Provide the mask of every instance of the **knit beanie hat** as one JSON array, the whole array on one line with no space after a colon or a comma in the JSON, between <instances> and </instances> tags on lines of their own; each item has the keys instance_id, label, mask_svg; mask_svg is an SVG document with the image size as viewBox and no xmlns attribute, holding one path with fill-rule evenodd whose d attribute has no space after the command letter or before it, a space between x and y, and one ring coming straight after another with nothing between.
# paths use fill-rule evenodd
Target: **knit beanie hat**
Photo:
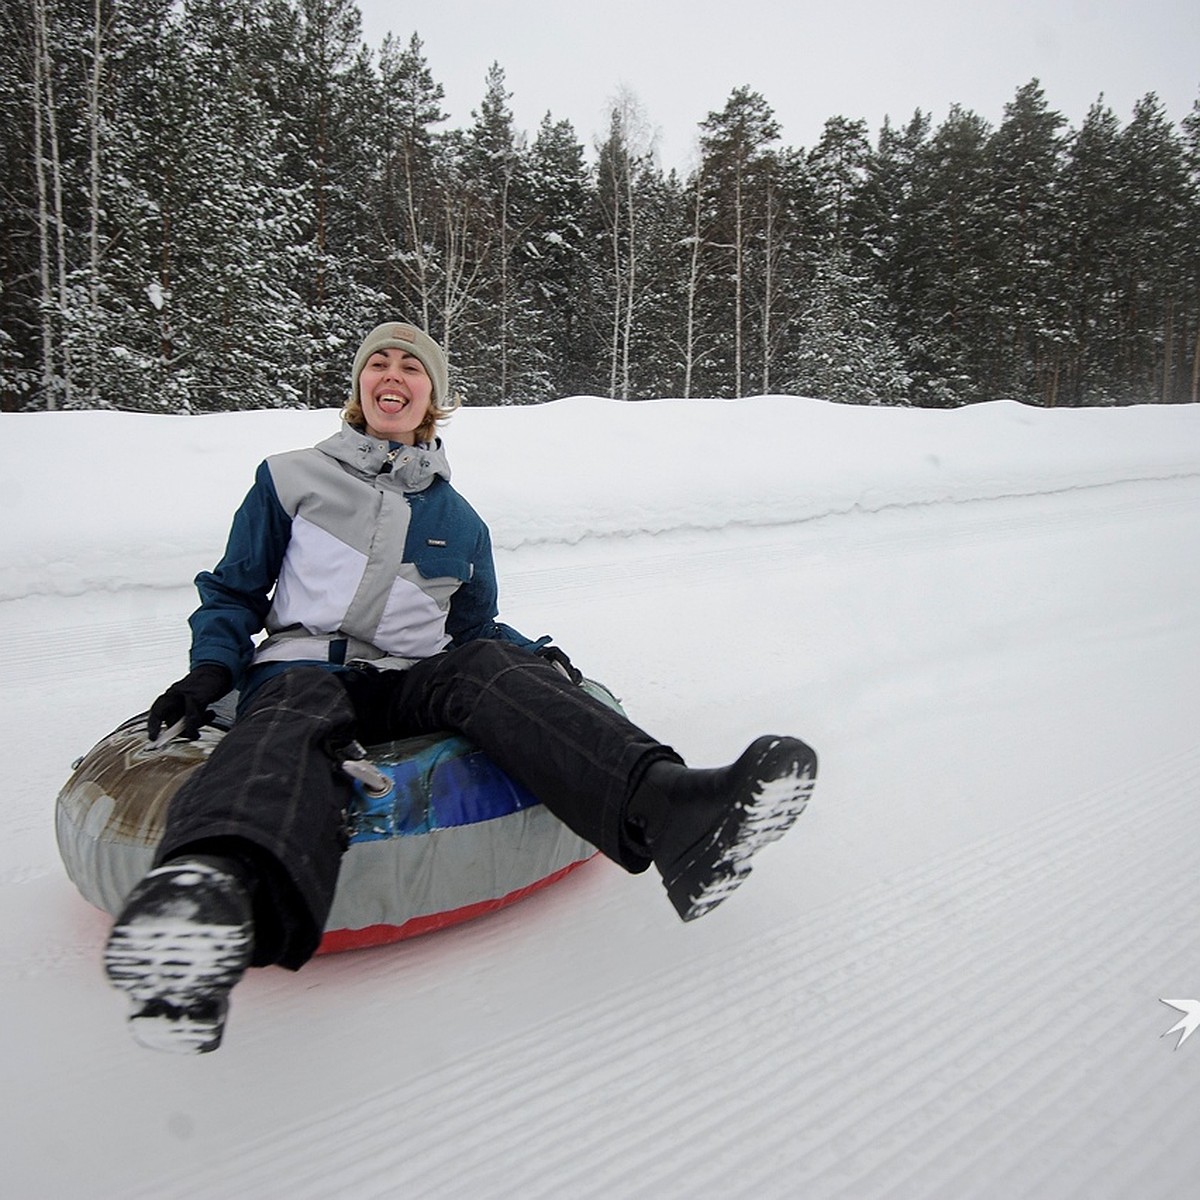
<instances>
[{"instance_id":1,"label":"knit beanie hat","mask_svg":"<svg viewBox=\"0 0 1200 1200\"><path fill-rule=\"evenodd\" d=\"M411 324L399 322L389 322L378 326L366 336L355 355L352 370L352 400L361 402L359 391L359 377L370 356L378 351L394 348L404 351L420 360L433 383L432 402L439 407L449 407L448 365L442 349L431 337Z\"/></svg>"}]
</instances>

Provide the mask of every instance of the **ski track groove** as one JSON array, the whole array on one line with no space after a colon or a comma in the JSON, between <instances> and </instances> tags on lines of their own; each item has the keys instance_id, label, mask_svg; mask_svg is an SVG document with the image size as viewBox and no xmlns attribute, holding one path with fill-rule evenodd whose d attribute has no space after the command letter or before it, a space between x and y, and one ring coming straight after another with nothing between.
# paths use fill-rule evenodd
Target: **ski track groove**
<instances>
[{"instance_id":1,"label":"ski track groove","mask_svg":"<svg viewBox=\"0 0 1200 1200\"><path fill-rule=\"evenodd\" d=\"M922 986L909 989L906 995L892 997L889 1022L875 1025L876 1040L903 1047L905 1031L913 1038L928 1040L926 1034L944 1024L944 1019L936 1009L922 1024L910 1014L915 1010L919 1012L927 992L946 994L939 985L944 977L950 976L955 957L950 954L950 964L940 965L936 974L922 976ZM865 1113L870 1119L875 1109L884 1114L897 1100L905 1098L902 1093L879 1097L880 1077L876 1074L867 1090L875 1096L864 1103L863 1092L849 1093L836 1110L825 1109L820 1116L822 1125L838 1125L833 1134L839 1135L851 1128L859 1116ZM910 943L921 944L925 931L907 931L903 939L888 939L888 955L902 959ZM921 1059L894 1055L889 1075L882 1078L904 1077ZM980 1030L975 1046L997 1041L996 1027L994 1023L986 1030ZM814 1074L811 1064L807 1074L808 1090L818 1093L823 1089L823 1080ZM1001 1032L1024 1031L1028 1023L1010 1016ZM846 1071L845 1053L839 1049L836 1059L829 1062L831 1073ZM961 987L963 978L971 979L970 968L956 976ZM1003 950L1005 944L992 941L989 948ZM878 1138L887 1131L872 1124ZM790 1089L790 1083L782 1078L778 1087ZM1021 935L1015 933L1007 940L1016 942ZM739 1165L739 1178L745 1178L744 1169ZM918 1091L926 1085L922 1082L914 1089ZM974 893L976 901L980 900L980 893Z\"/></svg>"},{"instance_id":2,"label":"ski track groove","mask_svg":"<svg viewBox=\"0 0 1200 1200\"><path fill-rule=\"evenodd\" d=\"M1060 1196L1069 1194L1084 1200L1109 1196L1122 1200L1128 1197L1147 1197L1182 1193L1177 1188L1179 1173L1159 1183L1161 1146L1184 1146L1195 1139L1196 1105L1180 1104L1165 1110L1161 1103L1156 1103L1161 1085L1156 1079L1138 1091L1129 1107L1134 1111L1155 1111L1157 1118L1154 1123L1155 1137L1133 1147L1125 1135L1125 1113L1115 1113L1103 1131L1109 1135L1089 1148L1094 1156L1098 1144L1103 1147L1104 1158L1102 1163L1091 1162L1091 1175L1080 1173L1073 1176L1063 1168L1053 1182ZM1197 1171L1194 1164L1191 1173L1193 1180Z\"/></svg>"},{"instance_id":3,"label":"ski track groove","mask_svg":"<svg viewBox=\"0 0 1200 1200\"><path fill-rule=\"evenodd\" d=\"M1177 952L1197 899L1187 818L1200 776L1200 751L1194 749L1128 780L1048 806L1036 821L771 930L733 950L719 943L684 965L655 973L468 1058L377 1091L332 1115L291 1126L259 1146L237 1152L176 1195L223 1195L235 1178L243 1195L271 1197L277 1157L309 1159L303 1183L287 1186L289 1196L410 1194L448 1196L596 1194L588 1180L601 1180L607 1195L619 1177L632 1195L721 1194L852 1196L1056 1195L1078 1172L1096 1132L1079 1114L1114 1097L1087 1087L1117 1065L1122 1099L1107 1124L1120 1178L1096 1168L1081 1196L1156 1195L1163 1167L1150 1150L1200 1098L1180 1067L1170 1088L1149 1072L1167 1049L1129 1017L1131 1005L1154 1026L1157 994L1127 994ZM730 1037L710 1046L714 980L734 1019L766 1025L766 1037ZM769 958L803 973L786 999L773 971L738 990L739 967ZM622 1111L605 1147L587 1143L588 1109ZM876 1013L859 993L893 974L897 985ZM1200 1150L1186 1164L1172 1160L1165 1183L1178 1185L1200 1166ZM1027 959L1032 945L1044 966L1043 986L1029 995ZM638 1028L671 1031L656 1048L627 1035ZM1108 891L1114 857L1121 873L1120 914L1104 919L1119 897ZM1066 1037L1080 1041L1068 1071L1053 1050ZM744 1142L727 1143L724 1128L756 1131ZM397 1112L423 1114L397 1136ZM926 1048L939 1027L943 1051L932 1060ZM806 1023L800 1037L779 1028L790 1019ZM514 1147L532 1147L528 1160L514 1162ZM930 996L955 998L953 1006L929 1005ZM965 1087L974 1094L968 1107L953 1092Z\"/></svg>"},{"instance_id":4,"label":"ski track groove","mask_svg":"<svg viewBox=\"0 0 1200 1200\"><path fill-rule=\"evenodd\" d=\"M989 993L992 1006L1009 1015L1005 1024L980 1024L973 1042L957 1042L961 1054L971 1050L974 1059L980 1058L979 1051L995 1043L1005 1047L1005 1053L1011 1053L1011 1034L1020 1034L1025 1041L1056 1041L1063 1023L1063 1017L1055 1012L1039 1023L1036 1017L1013 1005L1012 1000L1019 999L1020 971L1009 970L1003 989L997 987L998 980L994 973L989 976L992 983ZM907 1097L900 1094L879 1095L881 1088L892 1076L913 1066L915 1062L899 1062L892 1065L890 1075L875 1074L870 1091L877 1094L870 1100L865 1100L862 1093L847 1095L838 1114L822 1113L823 1123L827 1123L836 1115L846 1118L838 1133L843 1133L860 1121L870 1126L874 1152L878 1152L880 1140L895 1132L877 1121L878 1114ZM928 1041L929 1030L942 1022L936 1018L922 1027L909 1017L907 1008L897 1003L893 1007L893 1020L887 1030L889 1037L875 1039L893 1045L902 1044L905 1030L919 1042ZM943 978L954 977L961 987L965 972L953 976L956 954L950 954L946 963L940 964L936 974L923 976L924 986L919 989L917 999L926 993L945 994L941 986ZM1057 974L1072 978L1074 965L1079 961L1090 961L1095 954L1095 947L1082 942L1077 952L1057 965ZM1012 966L1013 958L1005 954L1007 944L993 940L988 943L989 951L999 951L1002 959ZM1007 942L1021 942L1025 934L1015 930ZM862 1194L862 1181L857 1181L850 1194ZM834 1181L818 1176L808 1181L829 1184ZM912 1113L906 1107L903 1121L912 1121ZM1068 885L1073 881L1060 875L1059 879ZM743 1169L738 1176L745 1181L747 1175ZM1059 923L1070 928L1071 919ZM982 1065L986 1066L990 1059L986 1053ZM972 896L979 900L979 893L972 892Z\"/></svg>"},{"instance_id":5,"label":"ski track groove","mask_svg":"<svg viewBox=\"0 0 1200 1200\"><path fill-rule=\"evenodd\" d=\"M1082 1024L1087 1014L1078 1012L1083 1000L1073 997L1065 1013L1050 1002L1042 1012L1018 1005L1022 993L1009 982L1003 989L989 989L995 1004L1011 1014L1004 1024L990 1023L989 1034L959 1047L973 1062L971 1091L984 1090L1009 1096L1002 1106L992 1111L992 1127L972 1127L953 1135L959 1104L945 1092L935 1091L919 1108L903 1107L903 1115L890 1125L876 1122L869 1106L863 1106L873 1155L888 1143L902 1147L895 1154L873 1164L868 1175L856 1179L841 1192L821 1187L821 1195L885 1195L905 1164L918 1157L912 1146L928 1143L939 1150L921 1161L920 1195L980 1195L983 1180L998 1195L1058 1195L1057 1191L1032 1175L1032 1165L1040 1160L1039 1147L1052 1145L1054 1162L1063 1162L1064 1128L1060 1123L1048 1123L1043 1141L1023 1147L1020 1165L1011 1171L1022 1178L1005 1180L1001 1172L1008 1157L990 1170L980 1165L1006 1143L1012 1121L996 1120L996 1113L1028 1114L1074 1110L1080 1080L1046 1057L1074 1020ZM1129 1026L1128 1013L1114 1013L1086 1045L1089 1052L1117 1043ZM1086 942L1078 953L1058 961L1053 979L1078 979L1073 968L1080 962L1093 961L1096 947ZM1082 1150L1090 1154L1094 1130L1080 1124ZM824 1175L807 1179L808 1184L832 1184ZM905 1125L915 1127L921 1140L909 1139ZM1007 1065L1017 1047L1023 1050L1018 1060ZM888 1097L888 1104L913 1097ZM987 1088L981 1090L978 1077L987 1078ZM951 1137L937 1136L950 1126ZM938 1121L939 1110L950 1116ZM940 1167L942 1178L931 1178Z\"/></svg>"},{"instance_id":6,"label":"ski track groove","mask_svg":"<svg viewBox=\"0 0 1200 1200\"><path fill-rule=\"evenodd\" d=\"M1079 1120L1080 1112L1089 1112L1089 1102L1081 1101L1074 1089L1086 1083L1084 1074L1069 1073L1059 1078L1051 1092L1039 1091L1040 1114L1056 1114L1057 1120L1047 1120L1025 1148L1019 1163L998 1153L997 1139L992 1139L987 1155L975 1165L973 1180L962 1174L943 1181L942 1193L948 1196L966 1194L962 1189L987 1178L996 1195L1059 1197L1080 1178L1081 1168L1094 1168L1097 1145L1106 1144L1111 1163L1131 1166L1135 1158L1130 1152L1162 1144L1161 1133L1164 1120L1169 1119L1175 1105L1162 1103L1159 1081L1135 1091L1131 1089L1121 1091L1122 1110L1139 1112L1146 1131L1155 1133L1140 1144L1130 1137L1125 1115L1105 1121L1104 1128L1111 1138L1098 1137L1095 1125ZM1135 1173L1143 1181L1134 1187L1094 1173L1090 1185L1078 1193L1088 1197L1112 1197L1117 1200L1132 1196L1148 1197L1161 1194L1146 1177L1140 1162ZM1105 1036L1094 1038L1081 1048L1089 1054L1100 1053L1129 1031L1129 1021L1112 1019L1098 1031ZM1173 1165L1176 1182L1184 1175L1178 1163ZM1179 1146L1187 1144L1183 1139L1164 1143ZM1189 1173L1195 1172L1196 1152ZM1024 1097L1018 1097L1012 1104L1019 1105Z\"/></svg>"},{"instance_id":7,"label":"ski track groove","mask_svg":"<svg viewBox=\"0 0 1200 1200\"><path fill-rule=\"evenodd\" d=\"M411 1180L410 1180L409 1182L416 1182ZM349 1182L347 1181L342 1181L345 1182Z\"/></svg>"}]
</instances>

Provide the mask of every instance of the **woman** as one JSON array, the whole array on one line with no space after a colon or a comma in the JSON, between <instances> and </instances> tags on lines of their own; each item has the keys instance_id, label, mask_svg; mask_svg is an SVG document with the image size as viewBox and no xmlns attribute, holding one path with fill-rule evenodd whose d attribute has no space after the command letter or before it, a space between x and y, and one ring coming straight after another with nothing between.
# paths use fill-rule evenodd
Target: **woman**
<instances>
[{"instance_id":1,"label":"woman","mask_svg":"<svg viewBox=\"0 0 1200 1200\"><path fill-rule=\"evenodd\" d=\"M680 917L693 920L724 899L749 871L749 856L790 827L811 793L816 757L796 738L760 737L728 768L693 771L674 752L577 687L580 675L550 639L533 641L497 620L497 589L488 529L454 488L436 425L452 411L445 356L428 334L397 321L372 330L356 353L342 429L315 447L267 458L233 521L226 553L214 570L196 577L201 604L192 617L191 671L154 701L147 725L152 741L171 725L194 739L214 702L236 687L240 693L238 718L204 765L174 797L154 867L132 892L110 935L105 956L107 975L132 998L132 1031L143 1044L187 1053L215 1050L222 1036L230 991L247 966L277 964L297 970L317 948L337 882L352 784L338 765L358 745L447 730L467 737L573 830L632 873L655 866Z\"/></svg>"}]
</instances>

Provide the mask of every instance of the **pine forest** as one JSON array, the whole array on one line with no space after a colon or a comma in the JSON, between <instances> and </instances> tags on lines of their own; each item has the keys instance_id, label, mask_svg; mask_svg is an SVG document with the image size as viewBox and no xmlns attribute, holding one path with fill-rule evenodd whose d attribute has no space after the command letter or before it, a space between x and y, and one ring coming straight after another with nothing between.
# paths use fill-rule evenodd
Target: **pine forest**
<instances>
[{"instance_id":1,"label":"pine forest","mask_svg":"<svg viewBox=\"0 0 1200 1200\"><path fill-rule=\"evenodd\" d=\"M340 407L354 347L375 322L399 315L428 329L449 351L457 390L469 404L528 404L580 393L624 399L796 394L860 404L951 406L1000 398L1047 406L1200 401L1200 103L1176 126L1152 93L1118 116L1099 98L1076 128L1049 106L1037 79L1018 87L995 125L958 106L937 124L923 111L871 132L863 121L831 115L814 147L788 147L768 99L746 85L698 122L697 167L685 175L659 167L636 98L618 94L596 144L584 146L572 125L547 114L533 135L515 129L503 66L492 66L469 124L452 129L418 34L364 46L358 9L348 0L25 0L0 7L0 410L100 408L177 414L269 407Z\"/></svg>"}]
</instances>

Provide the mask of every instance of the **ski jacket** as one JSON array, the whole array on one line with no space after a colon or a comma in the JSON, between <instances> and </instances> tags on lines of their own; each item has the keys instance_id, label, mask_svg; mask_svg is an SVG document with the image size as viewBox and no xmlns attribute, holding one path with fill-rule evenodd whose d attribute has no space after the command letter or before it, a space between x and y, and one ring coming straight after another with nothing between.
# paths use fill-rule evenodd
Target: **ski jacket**
<instances>
[{"instance_id":1,"label":"ski jacket","mask_svg":"<svg viewBox=\"0 0 1200 1200\"><path fill-rule=\"evenodd\" d=\"M253 486L234 517L224 557L216 567L195 577L202 604L192 616L192 665L217 661L232 670L236 687L251 666L259 683L267 664L375 662L380 667L402 667L476 638L493 638L533 648L539 645L497 620L497 585L488 528L450 483L450 471L440 439L431 446L397 445L374 439L344 423L340 432L311 448L270 456L258 467ZM253 638L265 628L269 636L256 647Z\"/></svg>"}]
</instances>

